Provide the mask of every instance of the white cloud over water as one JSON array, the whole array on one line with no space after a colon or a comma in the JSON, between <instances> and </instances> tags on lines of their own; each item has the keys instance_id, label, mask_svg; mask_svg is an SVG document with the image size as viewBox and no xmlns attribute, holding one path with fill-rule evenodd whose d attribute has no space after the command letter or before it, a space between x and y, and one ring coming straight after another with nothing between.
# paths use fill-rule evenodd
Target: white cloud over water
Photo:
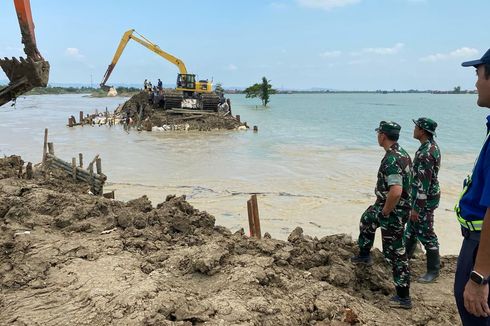
<instances>
[{"instance_id":1,"label":"white cloud over water","mask_svg":"<svg viewBox=\"0 0 490 326\"><path fill-rule=\"evenodd\" d=\"M296 0L299 5L308 8L321 9L326 10L330 10L339 7L343 7L349 5L355 4L361 2L361 0Z\"/></svg>"},{"instance_id":2,"label":"white cloud over water","mask_svg":"<svg viewBox=\"0 0 490 326\"><path fill-rule=\"evenodd\" d=\"M462 47L448 53L437 53L426 56L419 59L419 61L424 62L437 62L450 59L459 58L467 58L476 56L480 52L476 49L467 47Z\"/></svg>"},{"instance_id":3,"label":"white cloud over water","mask_svg":"<svg viewBox=\"0 0 490 326\"><path fill-rule=\"evenodd\" d=\"M73 58L77 60L83 60L85 57L80 51L78 48L67 48L65 51L65 55L67 55L69 57Z\"/></svg>"},{"instance_id":4,"label":"white cloud over water","mask_svg":"<svg viewBox=\"0 0 490 326\"><path fill-rule=\"evenodd\" d=\"M333 58L341 56L342 52L337 50L333 50L335 51L326 51L321 53L320 56L324 58Z\"/></svg>"},{"instance_id":5,"label":"white cloud over water","mask_svg":"<svg viewBox=\"0 0 490 326\"><path fill-rule=\"evenodd\" d=\"M352 57L353 56L360 56L364 54L388 55L393 55L398 53L405 47L404 43L400 43L396 43L393 47L387 47L365 48L360 51L356 52L351 52Z\"/></svg>"}]
</instances>

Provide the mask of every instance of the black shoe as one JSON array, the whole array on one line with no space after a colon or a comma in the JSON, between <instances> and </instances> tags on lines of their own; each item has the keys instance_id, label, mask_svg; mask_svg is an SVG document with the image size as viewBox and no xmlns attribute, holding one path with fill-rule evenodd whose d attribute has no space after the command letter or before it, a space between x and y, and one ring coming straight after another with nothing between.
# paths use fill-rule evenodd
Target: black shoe
<instances>
[{"instance_id":1,"label":"black shoe","mask_svg":"<svg viewBox=\"0 0 490 326\"><path fill-rule=\"evenodd\" d=\"M355 264L363 264L369 266L371 266L373 263L372 257L369 255L366 256L362 255L358 255L350 258L351 262Z\"/></svg>"},{"instance_id":2,"label":"black shoe","mask_svg":"<svg viewBox=\"0 0 490 326\"><path fill-rule=\"evenodd\" d=\"M388 305L392 308L408 309L412 309L412 304L411 299L410 297L402 298L397 295L394 295L390 300L390 304Z\"/></svg>"}]
</instances>

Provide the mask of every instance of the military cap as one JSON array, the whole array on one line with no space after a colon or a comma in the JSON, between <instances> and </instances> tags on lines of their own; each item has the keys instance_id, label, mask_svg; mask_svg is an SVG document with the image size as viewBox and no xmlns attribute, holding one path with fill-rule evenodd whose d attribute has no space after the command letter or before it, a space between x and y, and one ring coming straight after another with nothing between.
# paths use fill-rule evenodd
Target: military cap
<instances>
[{"instance_id":1,"label":"military cap","mask_svg":"<svg viewBox=\"0 0 490 326\"><path fill-rule=\"evenodd\" d=\"M381 121L378 128L375 129L376 132L381 132L386 134L395 135L399 135L401 128L401 127L398 123L391 121Z\"/></svg>"},{"instance_id":2,"label":"military cap","mask_svg":"<svg viewBox=\"0 0 490 326\"><path fill-rule=\"evenodd\" d=\"M428 132L435 136L436 136L436 134L435 130L437 126L437 123L433 120L429 118L423 117L420 118L416 120L412 119L415 124L416 125L420 128L427 131Z\"/></svg>"}]
</instances>

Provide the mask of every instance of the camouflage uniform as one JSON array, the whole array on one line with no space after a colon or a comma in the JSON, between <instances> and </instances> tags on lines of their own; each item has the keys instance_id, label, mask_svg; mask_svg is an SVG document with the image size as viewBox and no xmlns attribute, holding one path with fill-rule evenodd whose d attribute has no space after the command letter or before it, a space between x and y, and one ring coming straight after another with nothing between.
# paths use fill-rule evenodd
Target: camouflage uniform
<instances>
[{"instance_id":1,"label":"camouflage uniform","mask_svg":"<svg viewBox=\"0 0 490 326\"><path fill-rule=\"evenodd\" d=\"M370 206L364 213L361 218L360 225L360 233L358 242L361 252L369 252L373 245L375 236L375 232L378 227L381 227L383 251L385 258L392 265L394 282L397 287L408 287L410 282L408 263L403 236L404 228L409 216L411 208L411 197L410 188L412 180L412 163L410 157L404 149L396 142L387 151L381 162L378 172L377 182L375 192L377 199L374 205ZM391 185L402 185L402 194L400 199L394 210L387 216L383 216L381 212L386 201L388 192Z\"/></svg>"},{"instance_id":2,"label":"camouflage uniform","mask_svg":"<svg viewBox=\"0 0 490 326\"><path fill-rule=\"evenodd\" d=\"M422 144L416 153L413 164L413 173L414 177L412 185L412 190L413 208L419 215L418 221L409 221L405 233L405 240L407 243L418 239L424 246L426 250L430 250L439 249L438 239L433 229L434 219L434 210L438 207L440 198L440 189L438 179L438 173L440 168L441 156L439 148L437 144L433 139L430 139Z\"/></svg>"}]
</instances>

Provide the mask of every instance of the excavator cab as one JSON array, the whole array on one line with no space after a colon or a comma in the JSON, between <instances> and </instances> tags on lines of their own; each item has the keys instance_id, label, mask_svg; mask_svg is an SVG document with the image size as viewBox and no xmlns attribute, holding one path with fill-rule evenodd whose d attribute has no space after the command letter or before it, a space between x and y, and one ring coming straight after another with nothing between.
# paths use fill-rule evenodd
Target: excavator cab
<instances>
[{"instance_id":1,"label":"excavator cab","mask_svg":"<svg viewBox=\"0 0 490 326\"><path fill-rule=\"evenodd\" d=\"M177 88L178 90L189 91L193 91L196 87L195 75L193 74L178 74L177 79Z\"/></svg>"},{"instance_id":2,"label":"excavator cab","mask_svg":"<svg viewBox=\"0 0 490 326\"><path fill-rule=\"evenodd\" d=\"M14 3L19 23L22 36L22 41L27 58L25 59L21 57L19 59L15 58L9 59L8 58L0 59L0 66L8 77L10 81L8 85L0 89L0 106L12 100L14 100L20 95L27 92L36 87L46 87L48 82L50 65L48 61L44 60L37 48L31 11L29 0L14 0Z\"/></svg>"},{"instance_id":3,"label":"excavator cab","mask_svg":"<svg viewBox=\"0 0 490 326\"><path fill-rule=\"evenodd\" d=\"M206 80L200 80L197 82L194 74L178 74L177 79L177 85L176 89L180 91L188 92L195 93L193 92L200 93L208 93L212 92L212 83Z\"/></svg>"}]
</instances>

